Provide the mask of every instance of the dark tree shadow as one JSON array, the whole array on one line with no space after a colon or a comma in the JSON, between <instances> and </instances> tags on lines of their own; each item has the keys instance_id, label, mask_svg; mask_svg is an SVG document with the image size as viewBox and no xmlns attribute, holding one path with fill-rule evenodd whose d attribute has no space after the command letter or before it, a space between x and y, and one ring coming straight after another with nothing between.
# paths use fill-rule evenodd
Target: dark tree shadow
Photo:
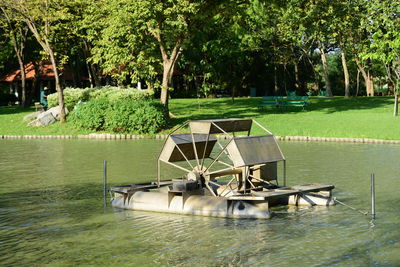
<instances>
[{"instance_id":1,"label":"dark tree shadow","mask_svg":"<svg viewBox=\"0 0 400 267\"><path fill-rule=\"evenodd\" d=\"M0 115L14 114L30 112L34 112L35 110L35 108L33 107L29 107L25 108L18 106L0 106Z\"/></svg>"},{"instance_id":2,"label":"dark tree shadow","mask_svg":"<svg viewBox=\"0 0 400 267\"><path fill-rule=\"evenodd\" d=\"M216 119L219 118L242 118L257 117L272 114L296 114L300 112L310 112L315 111L330 114L337 112L351 111L372 109L383 108L391 105L394 100L390 97L368 97L346 98L342 97L328 98L311 98L310 103L304 110L300 107L289 107L285 108L265 107L261 108L257 106L262 97L254 98L236 98L233 102L231 98L205 99L200 99L198 105L187 106L189 102L178 102L173 104L173 110L178 116L171 121L172 126L178 125L188 120Z\"/></svg>"}]
</instances>

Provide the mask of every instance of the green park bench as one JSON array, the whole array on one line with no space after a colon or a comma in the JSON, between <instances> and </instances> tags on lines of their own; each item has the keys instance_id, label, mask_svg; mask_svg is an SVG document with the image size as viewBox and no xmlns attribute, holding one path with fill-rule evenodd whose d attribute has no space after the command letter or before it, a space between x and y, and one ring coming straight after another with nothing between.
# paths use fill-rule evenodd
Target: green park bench
<instances>
[{"instance_id":1,"label":"green park bench","mask_svg":"<svg viewBox=\"0 0 400 267\"><path fill-rule=\"evenodd\" d=\"M258 108L269 107L281 108L292 107L302 107L303 111L308 106L309 102L309 97L307 96L289 96L286 98L281 97L283 96L264 96L259 102L257 106Z\"/></svg>"},{"instance_id":2,"label":"green park bench","mask_svg":"<svg viewBox=\"0 0 400 267\"><path fill-rule=\"evenodd\" d=\"M260 101L257 106L260 108L267 107L277 107L279 108L281 106L283 97L279 96L264 96Z\"/></svg>"},{"instance_id":3,"label":"green park bench","mask_svg":"<svg viewBox=\"0 0 400 267\"><path fill-rule=\"evenodd\" d=\"M284 99L282 103L282 107L302 107L303 111L309 104L309 97L307 96L290 96L285 99Z\"/></svg>"}]
</instances>

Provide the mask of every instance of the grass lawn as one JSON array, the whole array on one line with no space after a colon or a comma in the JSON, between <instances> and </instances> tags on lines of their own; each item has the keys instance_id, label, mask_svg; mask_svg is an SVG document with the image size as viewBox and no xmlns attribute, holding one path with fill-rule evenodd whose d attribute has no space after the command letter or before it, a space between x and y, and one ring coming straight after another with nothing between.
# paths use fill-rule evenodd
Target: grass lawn
<instances>
[{"instance_id":1,"label":"grass lawn","mask_svg":"<svg viewBox=\"0 0 400 267\"><path fill-rule=\"evenodd\" d=\"M271 107L260 109L256 106L261 98L237 98L233 103L231 98L198 99L172 99L170 102L171 112L177 116L175 124L191 119L224 118L253 118L272 131L275 135L284 136L340 137L390 139L400 140L400 117L392 117L394 99L391 97L364 97L352 98L336 97L331 99L325 98L312 98L309 106L305 112L299 107L293 107L281 110Z\"/></svg>"},{"instance_id":2,"label":"grass lawn","mask_svg":"<svg viewBox=\"0 0 400 267\"><path fill-rule=\"evenodd\" d=\"M279 136L341 137L391 139L400 140L400 117L393 117L393 97L366 97L350 98L336 97L331 99L323 98L312 98L309 106L305 112L300 108L294 107L281 110L269 107L259 109L257 105L260 98L236 98L234 102L229 98L197 99L170 99L170 110L176 116L171 123L171 128L187 120L221 118L253 118ZM23 109L16 107L0 107L0 135L65 135L86 134L90 131L74 129L69 123L62 124L56 123L47 127L29 127L21 119L35 109Z\"/></svg>"},{"instance_id":3,"label":"grass lawn","mask_svg":"<svg viewBox=\"0 0 400 267\"><path fill-rule=\"evenodd\" d=\"M90 131L84 130L75 129L72 125L68 123L62 124L57 122L53 124L46 127L31 127L27 126L28 122L23 121L23 117L33 112L35 112L35 108L31 108L23 109L17 106L0 106L0 135L68 135L83 134L90 133Z\"/></svg>"}]
</instances>

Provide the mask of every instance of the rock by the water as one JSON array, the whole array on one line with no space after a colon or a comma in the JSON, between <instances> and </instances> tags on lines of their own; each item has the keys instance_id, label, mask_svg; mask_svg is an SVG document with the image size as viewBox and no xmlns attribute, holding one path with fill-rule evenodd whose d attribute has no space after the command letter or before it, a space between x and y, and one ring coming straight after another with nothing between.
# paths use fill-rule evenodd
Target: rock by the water
<instances>
[{"instance_id":1,"label":"rock by the water","mask_svg":"<svg viewBox=\"0 0 400 267\"><path fill-rule=\"evenodd\" d=\"M34 112L27 115L23 117L23 121L30 121L37 118L37 116L43 112L44 111L36 111L38 112Z\"/></svg>"},{"instance_id":2,"label":"rock by the water","mask_svg":"<svg viewBox=\"0 0 400 267\"><path fill-rule=\"evenodd\" d=\"M51 112L44 112L40 114L39 114L37 119L29 123L28 126L46 126L55 122L56 120L54 117Z\"/></svg>"},{"instance_id":3,"label":"rock by the water","mask_svg":"<svg viewBox=\"0 0 400 267\"><path fill-rule=\"evenodd\" d=\"M56 106L44 112L40 111L30 114L24 117L24 120L31 120L35 118L37 119L32 121L27 125L30 126L46 126L53 123L60 118L60 112L61 110L59 106ZM65 114L67 115L69 112L67 108L65 108Z\"/></svg>"},{"instance_id":4,"label":"rock by the water","mask_svg":"<svg viewBox=\"0 0 400 267\"><path fill-rule=\"evenodd\" d=\"M41 122L43 126L46 126L55 122L56 120L56 118L51 114L53 113L47 113L47 111L45 116L41 116L41 117L40 119L38 115L38 118Z\"/></svg>"},{"instance_id":5,"label":"rock by the water","mask_svg":"<svg viewBox=\"0 0 400 267\"><path fill-rule=\"evenodd\" d=\"M58 120L59 120L60 116L59 116L61 112L61 110L59 106L58 106L51 108L45 112L50 112L53 116L55 118ZM65 114L67 115L69 112L67 108L65 106Z\"/></svg>"},{"instance_id":6,"label":"rock by the water","mask_svg":"<svg viewBox=\"0 0 400 267\"><path fill-rule=\"evenodd\" d=\"M41 126L43 126L40 120L36 119L28 123L28 126L36 127Z\"/></svg>"}]
</instances>

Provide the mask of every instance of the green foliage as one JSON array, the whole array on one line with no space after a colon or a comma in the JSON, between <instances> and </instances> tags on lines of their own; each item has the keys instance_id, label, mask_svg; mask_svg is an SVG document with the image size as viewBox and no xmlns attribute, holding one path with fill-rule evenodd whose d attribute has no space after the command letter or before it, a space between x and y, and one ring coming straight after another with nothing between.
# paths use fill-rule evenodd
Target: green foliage
<instances>
[{"instance_id":1,"label":"green foliage","mask_svg":"<svg viewBox=\"0 0 400 267\"><path fill-rule=\"evenodd\" d=\"M166 126L167 118L167 113L164 107L151 101L128 101L125 100L121 101L113 102L107 113L104 128L114 132L126 132L149 133L156 133Z\"/></svg>"},{"instance_id":2,"label":"green foliage","mask_svg":"<svg viewBox=\"0 0 400 267\"><path fill-rule=\"evenodd\" d=\"M152 92L148 90L140 90L132 88L123 88L117 87L105 86L98 89L89 89L89 98L86 100L102 98L106 98L111 101L132 100L147 99L151 99L152 97L153 92Z\"/></svg>"},{"instance_id":3,"label":"green foliage","mask_svg":"<svg viewBox=\"0 0 400 267\"><path fill-rule=\"evenodd\" d=\"M90 89L69 88L65 88L67 89L64 89L64 103L68 110L72 110L76 104L80 101L87 101L89 97L89 93ZM58 96L57 92L52 94L48 95L47 99L48 101L49 107L54 107L58 105Z\"/></svg>"},{"instance_id":4,"label":"green foliage","mask_svg":"<svg viewBox=\"0 0 400 267\"><path fill-rule=\"evenodd\" d=\"M73 110L74 106L81 101L86 102L92 99L106 99L110 101L132 100L145 99L151 99L153 92L146 90L139 90L131 88L122 88L116 87L107 86L99 88L87 88L83 89L77 88L68 88L64 89L64 102L69 111ZM57 93L53 93L48 96L49 107L53 107L58 105L58 97Z\"/></svg>"},{"instance_id":5,"label":"green foliage","mask_svg":"<svg viewBox=\"0 0 400 267\"><path fill-rule=\"evenodd\" d=\"M167 126L167 118L168 118L166 109L161 105L152 101L146 100L137 100L133 101L128 99L109 101L104 98L90 100L88 103L78 105L78 108L73 111L69 118L72 123L79 128L99 131L100 130L115 132L156 133Z\"/></svg>"},{"instance_id":6,"label":"green foliage","mask_svg":"<svg viewBox=\"0 0 400 267\"><path fill-rule=\"evenodd\" d=\"M79 128L95 130L103 130L103 126L105 121L106 114L110 104L106 99L95 99L85 104L81 104L77 109L71 112L69 119L73 124Z\"/></svg>"}]
</instances>

